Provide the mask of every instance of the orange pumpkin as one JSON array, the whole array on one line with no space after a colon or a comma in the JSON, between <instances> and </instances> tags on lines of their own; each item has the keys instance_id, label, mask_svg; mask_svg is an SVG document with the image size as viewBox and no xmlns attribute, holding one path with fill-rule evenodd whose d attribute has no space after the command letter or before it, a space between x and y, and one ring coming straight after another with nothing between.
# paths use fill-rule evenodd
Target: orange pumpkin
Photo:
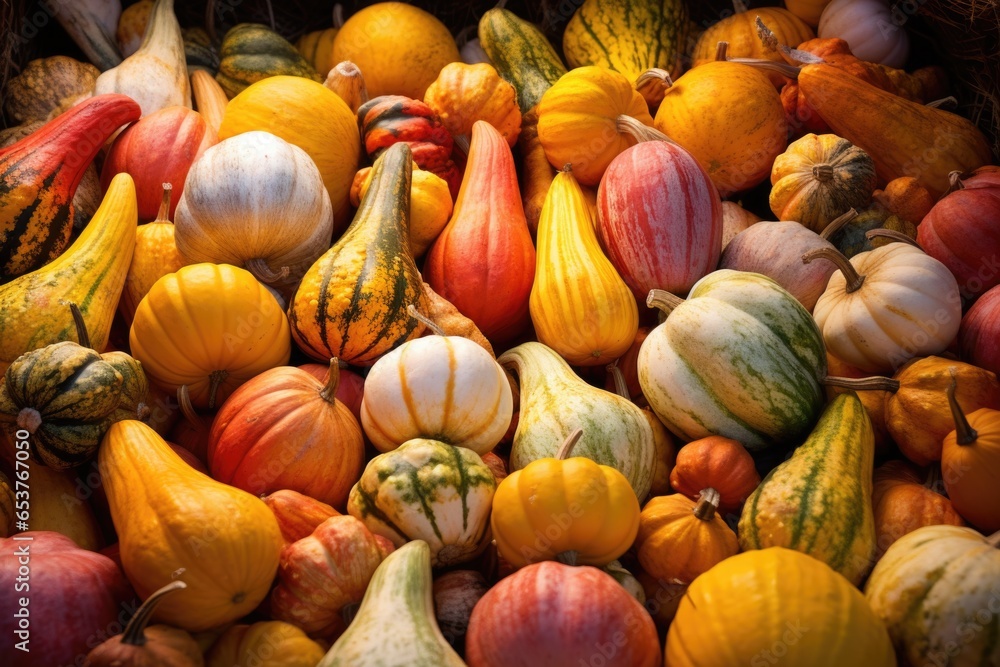
<instances>
[{"instance_id":1,"label":"orange pumpkin","mask_svg":"<svg viewBox=\"0 0 1000 667\"><path fill-rule=\"evenodd\" d=\"M965 416L955 396L955 382L946 391L957 429L945 437L942 448L941 464L945 487L954 506L965 519L985 533L1000 531L1000 493L998 483L1000 479L1000 410L981 408Z\"/></svg>"},{"instance_id":2,"label":"orange pumpkin","mask_svg":"<svg viewBox=\"0 0 1000 667\"><path fill-rule=\"evenodd\" d=\"M510 83L501 78L494 67L487 63L468 64L456 62L445 66L424 94L424 102L432 108L452 135L470 137L474 123L478 120L484 120L494 127L504 138L511 147L515 144L521 127L521 113L517 104L516 91Z\"/></svg>"},{"instance_id":3,"label":"orange pumpkin","mask_svg":"<svg viewBox=\"0 0 1000 667\"><path fill-rule=\"evenodd\" d=\"M742 444L735 440L720 436L710 436L692 442L682 447L678 453L670 478L671 488L693 500L698 499L702 489L715 488L720 495L719 510L726 512L736 511L759 484L761 480L751 456Z\"/></svg>"},{"instance_id":4,"label":"orange pumpkin","mask_svg":"<svg viewBox=\"0 0 1000 667\"><path fill-rule=\"evenodd\" d=\"M921 527L933 525L950 525L963 526L965 523L948 498L942 495L936 487L942 480L925 475L913 464L903 460L890 460L875 471L872 495L876 536L876 559L881 558L882 554L899 538Z\"/></svg>"}]
</instances>

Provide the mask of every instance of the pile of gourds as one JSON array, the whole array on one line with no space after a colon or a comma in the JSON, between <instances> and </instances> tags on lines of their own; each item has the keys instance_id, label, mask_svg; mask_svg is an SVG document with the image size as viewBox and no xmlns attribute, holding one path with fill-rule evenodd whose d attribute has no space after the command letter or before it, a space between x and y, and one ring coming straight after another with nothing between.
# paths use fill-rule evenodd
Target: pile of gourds
<instances>
[{"instance_id":1,"label":"pile of gourds","mask_svg":"<svg viewBox=\"0 0 1000 667\"><path fill-rule=\"evenodd\" d=\"M0 460L1 628L11 665L471 665L897 665L1000 665L1000 178L984 136L970 121L933 103L948 90L940 67L906 73L908 35L884 1L804 0L737 12L697 32L680 0L584 0L568 20L560 54L536 27L500 6L480 17L477 38L458 43L435 16L405 3L376 3L292 44L264 25L236 24L216 44L202 28L180 28L171 0L83 1L53 10L92 64L59 55L34 61L10 82L3 111L19 125L0 134ZM774 222L757 217L751 193L765 194Z\"/></svg>"}]
</instances>

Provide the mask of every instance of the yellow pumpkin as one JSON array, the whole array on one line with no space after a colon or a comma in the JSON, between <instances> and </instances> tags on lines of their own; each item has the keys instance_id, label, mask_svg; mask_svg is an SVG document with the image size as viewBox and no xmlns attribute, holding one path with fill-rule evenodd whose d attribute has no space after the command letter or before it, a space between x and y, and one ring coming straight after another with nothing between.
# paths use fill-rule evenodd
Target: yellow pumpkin
<instances>
[{"instance_id":1,"label":"yellow pumpkin","mask_svg":"<svg viewBox=\"0 0 1000 667\"><path fill-rule=\"evenodd\" d=\"M501 78L494 67L487 63L468 64L462 63L451 63L443 68L437 78L427 89L423 99L439 116L442 123L453 136L471 137L472 127L477 120L483 120L491 124L506 140L511 147L515 144L521 127L521 113L517 104L516 91L510 83Z\"/></svg>"},{"instance_id":2,"label":"yellow pumpkin","mask_svg":"<svg viewBox=\"0 0 1000 667\"><path fill-rule=\"evenodd\" d=\"M603 566L618 558L632 545L638 531L640 512L638 501L629 481L615 469L582 457L566 458L582 434L578 428L567 438L554 458L541 458L512 473L501 482L494 495L491 522L493 535L500 555L515 568L544 560L559 559L567 562L585 565Z\"/></svg>"},{"instance_id":3,"label":"yellow pumpkin","mask_svg":"<svg viewBox=\"0 0 1000 667\"><path fill-rule=\"evenodd\" d=\"M364 74L369 93L373 97L385 95L401 95L415 99L422 99L427 88L447 64L461 60L458 48L448 28L430 13L409 4L400 2L380 2L362 9L348 19L335 37L333 50L334 62L349 60L357 64Z\"/></svg>"},{"instance_id":4,"label":"yellow pumpkin","mask_svg":"<svg viewBox=\"0 0 1000 667\"><path fill-rule=\"evenodd\" d=\"M247 271L232 266L202 263L184 267L157 280L137 308L130 332L130 343L133 356L141 362L148 377L167 390L175 391L183 385L187 387L193 406L212 409L220 404L241 384L267 369L287 364L291 351L291 337L287 318L276 298Z\"/></svg>"},{"instance_id":5,"label":"yellow pumpkin","mask_svg":"<svg viewBox=\"0 0 1000 667\"><path fill-rule=\"evenodd\" d=\"M625 76L617 72L597 66L587 66L574 69L561 77L543 96L537 107L538 121L538 136L550 164L559 169L570 166L577 180L584 185L597 186L607 167L618 154L637 142L632 134L620 128L617 119L622 115L631 116L649 127L654 123L645 100L633 87Z\"/></svg>"},{"instance_id":6,"label":"yellow pumpkin","mask_svg":"<svg viewBox=\"0 0 1000 667\"><path fill-rule=\"evenodd\" d=\"M676 80L666 91L656 115L654 126L690 152L705 170L723 197L754 187L768 177L774 160L787 148L787 122L779 95L767 77L759 70L743 64L721 61L693 68Z\"/></svg>"},{"instance_id":7,"label":"yellow pumpkin","mask_svg":"<svg viewBox=\"0 0 1000 667\"><path fill-rule=\"evenodd\" d=\"M832 0L785 0L785 8L791 13L813 28L817 27L824 9Z\"/></svg>"},{"instance_id":8,"label":"yellow pumpkin","mask_svg":"<svg viewBox=\"0 0 1000 667\"><path fill-rule=\"evenodd\" d=\"M896 667L895 654L885 625L877 618L861 593L846 579L818 560L799 552L779 547L749 551L724 560L694 581L681 601L667 636L665 655L669 667L690 667L781 664L806 667L841 667L845 665L863 665L867 667Z\"/></svg>"},{"instance_id":9,"label":"yellow pumpkin","mask_svg":"<svg viewBox=\"0 0 1000 667\"><path fill-rule=\"evenodd\" d=\"M295 45L300 54L313 66L320 75L325 77L329 70L333 68L336 63L333 59L333 45L339 28L333 27L322 30L312 31L301 36Z\"/></svg>"},{"instance_id":10,"label":"yellow pumpkin","mask_svg":"<svg viewBox=\"0 0 1000 667\"><path fill-rule=\"evenodd\" d=\"M697 67L716 59L718 41L726 41L729 45L727 54L731 57L763 59L784 63L779 51L767 49L757 35L756 19L759 18L775 35L780 43L794 47L816 36L813 30L801 19L784 8L776 7L758 7L748 10L743 2L737 2L736 12L711 26L700 35L692 51L693 66ZM780 77L775 79L776 84L780 81Z\"/></svg>"},{"instance_id":11,"label":"yellow pumpkin","mask_svg":"<svg viewBox=\"0 0 1000 667\"><path fill-rule=\"evenodd\" d=\"M323 658L325 651L319 644L311 639L299 627L280 621L262 621L251 625L241 624L232 626L219 637L206 655L205 667L314 667Z\"/></svg>"}]
</instances>

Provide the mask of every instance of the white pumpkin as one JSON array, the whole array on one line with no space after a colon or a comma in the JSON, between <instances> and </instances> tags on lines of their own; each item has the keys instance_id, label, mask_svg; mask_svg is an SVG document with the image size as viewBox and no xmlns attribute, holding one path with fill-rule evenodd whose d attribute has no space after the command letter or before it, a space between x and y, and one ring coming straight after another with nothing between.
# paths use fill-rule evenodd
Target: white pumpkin
<instances>
[{"instance_id":1,"label":"white pumpkin","mask_svg":"<svg viewBox=\"0 0 1000 667\"><path fill-rule=\"evenodd\" d=\"M331 202L318 168L305 151L268 132L254 131L231 137L208 149L190 169L175 215L175 241L179 252L190 263L207 262L245 267L262 282L278 286L293 285L329 247L333 231L333 216Z\"/></svg>"},{"instance_id":2,"label":"white pumpkin","mask_svg":"<svg viewBox=\"0 0 1000 667\"><path fill-rule=\"evenodd\" d=\"M840 38L847 42L853 54L860 59L902 69L909 55L909 39L905 27L895 18L887 0L833 0L824 9L819 22L818 33L819 38Z\"/></svg>"}]
</instances>

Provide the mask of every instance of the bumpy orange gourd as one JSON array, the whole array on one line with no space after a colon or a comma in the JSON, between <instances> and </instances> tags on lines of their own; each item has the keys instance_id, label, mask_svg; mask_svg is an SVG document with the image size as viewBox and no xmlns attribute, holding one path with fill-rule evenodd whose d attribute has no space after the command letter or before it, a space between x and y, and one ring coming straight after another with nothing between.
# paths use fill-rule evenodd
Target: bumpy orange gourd
<instances>
[{"instance_id":1,"label":"bumpy orange gourd","mask_svg":"<svg viewBox=\"0 0 1000 667\"><path fill-rule=\"evenodd\" d=\"M955 383L947 389L949 404L954 416L956 429L944 439L941 458L942 474L947 492L955 508L969 522L987 534L1000 530L1000 495L997 491L997 481L1000 477L1000 410L982 408L965 416L955 396Z\"/></svg>"},{"instance_id":2,"label":"bumpy orange gourd","mask_svg":"<svg viewBox=\"0 0 1000 667\"><path fill-rule=\"evenodd\" d=\"M492 125L504 138L511 147L515 144L521 128L521 113L517 104L516 91L510 83L501 78L494 67L488 63L468 64L456 62L445 66L424 94L424 100L439 116L445 127L455 136L469 136L476 121L483 120Z\"/></svg>"}]
</instances>

